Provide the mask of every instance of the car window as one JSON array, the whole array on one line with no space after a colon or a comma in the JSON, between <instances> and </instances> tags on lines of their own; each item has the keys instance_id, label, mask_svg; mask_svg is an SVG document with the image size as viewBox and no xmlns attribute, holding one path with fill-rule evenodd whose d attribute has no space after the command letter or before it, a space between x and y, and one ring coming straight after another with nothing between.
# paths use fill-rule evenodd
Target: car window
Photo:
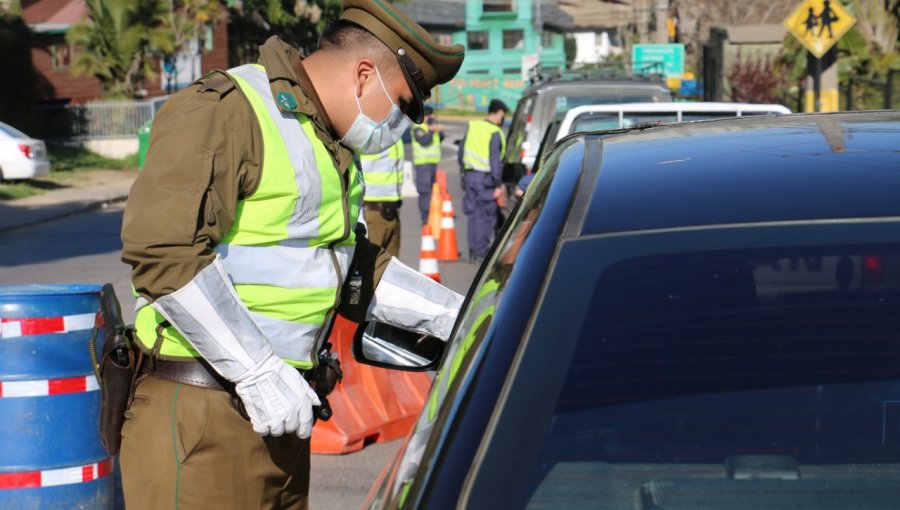
<instances>
[{"instance_id":1,"label":"car window","mask_svg":"<svg viewBox=\"0 0 900 510\"><path fill-rule=\"evenodd\" d=\"M682 112L682 121L691 121L698 120L717 119L731 117L737 117L737 111L724 111L722 112Z\"/></svg>"},{"instance_id":2,"label":"car window","mask_svg":"<svg viewBox=\"0 0 900 510\"><path fill-rule=\"evenodd\" d=\"M592 501L599 507L614 509L724 508L890 508L897 502L900 449L900 245L841 245L706 252L643 257L620 262L608 268L597 281L551 422L530 480L528 508L564 508L574 501Z\"/></svg>"},{"instance_id":3,"label":"car window","mask_svg":"<svg viewBox=\"0 0 900 510\"><path fill-rule=\"evenodd\" d=\"M0 131L9 136L13 138L29 138L27 135L7 124L0 122Z\"/></svg>"},{"instance_id":4,"label":"car window","mask_svg":"<svg viewBox=\"0 0 900 510\"><path fill-rule=\"evenodd\" d=\"M381 496L385 498L397 498L401 507L412 482L419 473L421 460L428 457L426 452L440 414L462 389L461 384L467 371L477 369L477 364L473 364L474 356L482 347L494 318L503 302L504 292L518 260L520 251L544 208L555 168L558 163L561 150L550 155L546 166L547 170L536 175L492 249L473 285L448 346L423 410L419 417L401 458L391 494Z\"/></svg>"},{"instance_id":5,"label":"car window","mask_svg":"<svg viewBox=\"0 0 900 510\"><path fill-rule=\"evenodd\" d=\"M507 138L507 148L504 162L515 163L521 162L521 158L520 149L525 136L525 131L534 102L534 95L521 100L519 103L510 125Z\"/></svg>"},{"instance_id":6,"label":"car window","mask_svg":"<svg viewBox=\"0 0 900 510\"><path fill-rule=\"evenodd\" d=\"M599 92L595 95L575 94L557 96L551 104L551 108L548 118L553 118L556 116L563 116L565 113L574 108L587 105L606 104L619 104L641 102L652 102L656 101L656 97L651 94L611 94L608 92Z\"/></svg>"}]
</instances>

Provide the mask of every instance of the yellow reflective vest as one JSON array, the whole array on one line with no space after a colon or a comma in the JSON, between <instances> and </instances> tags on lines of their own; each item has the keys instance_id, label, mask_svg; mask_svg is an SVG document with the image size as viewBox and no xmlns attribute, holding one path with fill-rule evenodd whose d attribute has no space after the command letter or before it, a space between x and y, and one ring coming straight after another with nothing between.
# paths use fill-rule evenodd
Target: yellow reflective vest
<instances>
[{"instance_id":1,"label":"yellow reflective vest","mask_svg":"<svg viewBox=\"0 0 900 510\"><path fill-rule=\"evenodd\" d=\"M263 148L261 179L256 192L238 202L236 218L229 233L214 249L220 256L237 293L273 346L277 355L296 368L310 368L316 365L316 354L339 301L340 291L352 260L356 242L354 229L359 217L363 191L362 179L352 164L346 182L334 164L325 146L317 137L309 119L305 115L284 116L275 103L265 69L253 63L229 70L228 74L245 96L260 126ZM138 310L136 319L137 337L148 351L158 345L158 354L164 358L195 358L200 356L187 340L149 305Z\"/></svg>"}]
</instances>

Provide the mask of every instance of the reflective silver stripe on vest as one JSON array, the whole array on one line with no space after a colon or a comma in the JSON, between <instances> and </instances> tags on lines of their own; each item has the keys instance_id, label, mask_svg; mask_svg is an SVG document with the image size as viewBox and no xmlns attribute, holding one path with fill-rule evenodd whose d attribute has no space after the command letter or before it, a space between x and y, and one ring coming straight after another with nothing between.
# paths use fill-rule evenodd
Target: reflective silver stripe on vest
<instances>
[{"instance_id":1,"label":"reflective silver stripe on vest","mask_svg":"<svg viewBox=\"0 0 900 510\"><path fill-rule=\"evenodd\" d=\"M253 319L269 340L277 356L281 358L297 361L311 361L310 356L316 349L316 335L323 326L299 323L277 319L251 312Z\"/></svg>"},{"instance_id":2,"label":"reflective silver stripe on vest","mask_svg":"<svg viewBox=\"0 0 900 510\"><path fill-rule=\"evenodd\" d=\"M367 184L367 197L370 199L386 197L394 198L400 196L400 187L396 184L391 184L379 185Z\"/></svg>"},{"instance_id":3,"label":"reflective silver stripe on vest","mask_svg":"<svg viewBox=\"0 0 900 510\"><path fill-rule=\"evenodd\" d=\"M315 158L314 148L306 136L296 116L292 113L280 111L273 98L268 78L265 71L254 65L249 64L229 70L229 72L242 78L258 92L271 118L277 127L287 152L294 167L294 172L298 193L298 197L290 220L287 227L288 238L316 238L319 234L319 212L322 200L321 190L322 184Z\"/></svg>"},{"instance_id":4,"label":"reflective silver stripe on vest","mask_svg":"<svg viewBox=\"0 0 900 510\"><path fill-rule=\"evenodd\" d=\"M221 255L225 269L235 284L269 285L286 288L298 288L321 289L334 287L336 280L331 253L327 248L314 247L264 246L252 246L223 244L215 247L215 251ZM353 252L353 247L335 247L335 252L342 270L346 275Z\"/></svg>"},{"instance_id":5,"label":"reflective silver stripe on vest","mask_svg":"<svg viewBox=\"0 0 900 510\"><path fill-rule=\"evenodd\" d=\"M472 170L483 172L490 172L490 162L483 159L477 155L473 152L468 150L464 150L464 163L468 164Z\"/></svg>"},{"instance_id":6,"label":"reflective silver stripe on vest","mask_svg":"<svg viewBox=\"0 0 900 510\"><path fill-rule=\"evenodd\" d=\"M365 173L393 173L402 171L399 167L399 160L388 157L382 157L384 158L372 159L362 159L361 162Z\"/></svg>"}]
</instances>

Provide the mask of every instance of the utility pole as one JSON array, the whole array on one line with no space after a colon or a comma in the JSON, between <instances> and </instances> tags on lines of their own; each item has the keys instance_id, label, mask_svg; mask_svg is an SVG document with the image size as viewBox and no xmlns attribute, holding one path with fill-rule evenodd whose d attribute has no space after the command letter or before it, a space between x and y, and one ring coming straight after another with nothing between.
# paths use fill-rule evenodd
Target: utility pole
<instances>
[{"instance_id":1,"label":"utility pole","mask_svg":"<svg viewBox=\"0 0 900 510\"><path fill-rule=\"evenodd\" d=\"M542 51L543 39L543 26L541 14L541 0L535 0L533 16L534 27L537 39L537 53L540 57Z\"/></svg>"},{"instance_id":2,"label":"utility pole","mask_svg":"<svg viewBox=\"0 0 900 510\"><path fill-rule=\"evenodd\" d=\"M655 0L655 4L654 8L655 14L656 38L655 42L659 44L669 44L667 24L669 6L668 4L668 0Z\"/></svg>"}]
</instances>

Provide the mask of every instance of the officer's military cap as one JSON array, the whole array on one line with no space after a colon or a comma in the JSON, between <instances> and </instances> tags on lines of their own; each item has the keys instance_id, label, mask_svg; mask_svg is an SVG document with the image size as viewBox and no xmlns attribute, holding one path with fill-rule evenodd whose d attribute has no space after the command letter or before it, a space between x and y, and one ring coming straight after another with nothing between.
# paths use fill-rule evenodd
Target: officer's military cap
<instances>
[{"instance_id":1,"label":"officer's military cap","mask_svg":"<svg viewBox=\"0 0 900 510\"><path fill-rule=\"evenodd\" d=\"M464 55L464 47L460 45L449 46L435 43L427 31L385 0L343 0L343 12L341 19L355 23L371 33L391 49L397 57L403 72L415 98L407 115L417 123L423 121L423 102L430 98L432 88L453 78L461 66Z\"/></svg>"}]
</instances>

